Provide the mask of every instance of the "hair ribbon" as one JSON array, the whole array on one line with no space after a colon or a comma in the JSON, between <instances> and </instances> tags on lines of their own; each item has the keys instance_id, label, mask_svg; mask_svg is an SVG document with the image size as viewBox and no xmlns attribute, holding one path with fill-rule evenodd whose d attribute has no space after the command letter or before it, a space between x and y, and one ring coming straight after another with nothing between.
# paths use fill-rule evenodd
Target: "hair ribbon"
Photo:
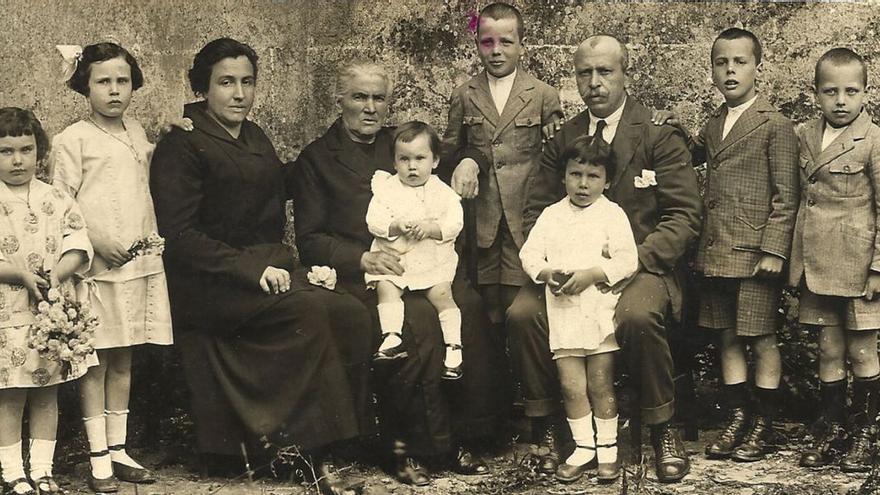
<instances>
[{"instance_id":1,"label":"hair ribbon","mask_svg":"<svg viewBox=\"0 0 880 495\"><path fill-rule=\"evenodd\" d=\"M78 63L81 61L83 48L78 45L56 45L56 48L60 53L63 59L61 69L61 81L68 81L76 71Z\"/></svg>"}]
</instances>

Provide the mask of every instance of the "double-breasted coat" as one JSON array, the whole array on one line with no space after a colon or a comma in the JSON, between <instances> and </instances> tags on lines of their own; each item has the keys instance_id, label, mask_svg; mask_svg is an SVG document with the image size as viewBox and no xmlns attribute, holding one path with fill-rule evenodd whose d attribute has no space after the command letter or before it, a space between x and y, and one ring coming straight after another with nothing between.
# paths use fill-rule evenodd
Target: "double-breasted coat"
<instances>
[{"instance_id":1,"label":"double-breasted coat","mask_svg":"<svg viewBox=\"0 0 880 495\"><path fill-rule=\"evenodd\" d=\"M703 198L706 212L698 247L695 268L709 277L749 278L762 254L772 254L786 260L789 256L799 196L798 179L798 142L792 123L779 112L761 95L737 120L723 140L722 129L727 113L727 105L720 106L705 124L691 148L694 164L708 163L707 178Z\"/></svg>"},{"instance_id":2,"label":"double-breasted coat","mask_svg":"<svg viewBox=\"0 0 880 495\"><path fill-rule=\"evenodd\" d=\"M446 394L441 388L444 348L436 310L420 292L404 294L405 316L403 340L410 354L400 367L374 385L381 396L381 424L387 435L406 441L410 454L437 454L451 449L453 429L460 436L482 436L492 431L500 413L496 372L502 369L488 330L488 321L477 293L459 275L453 283L453 295L462 312L462 339L464 358L464 376ZM380 334L377 320L375 291L365 289L363 272L360 266L361 255L370 250L373 238L367 227L366 216L371 196L371 180L377 169L393 173L393 132L388 127L378 131L372 144L358 144L351 140L341 120L337 120L327 131L304 149L292 167L288 180L294 194L294 221L296 242L303 264L333 266L340 275L340 284L357 297L374 313L373 329L376 349Z\"/></svg>"},{"instance_id":3,"label":"double-breasted coat","mask_svg":"<svg viewBox=\"0 0 880 495\"><path fill-rule=\"evenodd\" d=\"M823 151L821 147L824 129L823 118L811 121L798 130L801 145L800 158L801 197L794 237L788 282L796 287L804 277L807 287L815 294L851 297L863 296L868 276L871 272L880 272L880 216L880 194L880 128L872 122L867 112L863 111L857 119Z\"/></svg>"},{"instance_id":4,"label":"double-breasted coat","mask_svg":"<svg viewBox=\"0 0 880 495\"><path fill-rule=\"evenodd\" d=\"M476 237L479 248L488 248L493 244L503 215L518 249L525 241L522 223L526 184L529 176L540 160L542 145L542 126L563 117L558 91L519 68L503 111L499 116L490 91L487 73L483 71L455 89L450 99L447 127L442 141L444 157L454 155L469 146L485 155L486 159L476 160L480 166L479 191L476 201ZM458 161L445 160L444 164L455 166Z\"/></svg>"},{"instance_id":5,"label":"double-breasted coat","mask_svg":"<svg viewBox=\"0 0 880 495\"><path fill-rule=\"evenodd\" d=\"M204 452L231 454L239 453L239 443L251 435L268 435L281 445L295 444L307 450L370 431L374 422L368 385L370 355L369 314L355 298L308 284L303 270L296 270L293 250L282 244L287 194L281 164L269 139L257 125L245 120L236 139L206 113L204 102L186 105L184 115L193 121L194 131L175 129L157 144L151 170L151 187L160 234L166 239L164 257L171 300L176 344L181 351L184 370L189 385L199 447ZM267 265L291 271L291 291L281 294L265 294L258 283Z\"/></svg>"}]
</instances>

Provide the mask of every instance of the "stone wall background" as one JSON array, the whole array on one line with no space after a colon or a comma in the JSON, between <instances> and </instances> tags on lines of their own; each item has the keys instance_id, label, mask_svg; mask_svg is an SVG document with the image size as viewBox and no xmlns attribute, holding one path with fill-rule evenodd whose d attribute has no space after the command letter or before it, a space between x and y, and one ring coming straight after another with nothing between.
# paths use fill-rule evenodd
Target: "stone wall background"
<instances>
[{"instance_id":1,"label":"stone wall background","mask_svg":"<svg viewBox=\"0 0 880 495\"><path fill-rule=\"evenodd\" d=\"M391 120L398 123L415 117L445 127L446 100L453 88L479 69L472 36L468 31L468 16L488 2L471 0L256 0L234 1L192 0L186 2L167 0L1 0L0 31L5 44L0 56L0 104L31 107L52 135L86 114L87 102L59 81L60 56L54 48L56 44L87 44L110 36L118 40L136 56L145 75L145 86L135 94L129 114L139 119L154 137L166 115L180 114L183 103L194 100L185 77L194 53L208 40L227 35L251 44L261 56L257 102L251 117L267 131L284 160L294 159L302 147L321 133L339 113L333 101L334 73L339 64L359 56L374 57L391 68L397 82ZM527 53L523 63L530 72L560 89L567 117L583 109L571 73L571 52L589 34L603 32L614 34L630 45L632 64L630 93L648 105L676 109L688 127L695 131L721 99L710 83L708 59L712 38L723 28L738 24L757 33L766 50L758 88L788 116L799 122L818 114L809 91L815 59L831 46L849 46L867 58L871 66L870 81L877 81L880 69L874 62L880 52L880 6L876 3L602 2L513 0L525 16ZM870 91L870 108L876 108L877 91Z\"/></svg>"}]
</instances>

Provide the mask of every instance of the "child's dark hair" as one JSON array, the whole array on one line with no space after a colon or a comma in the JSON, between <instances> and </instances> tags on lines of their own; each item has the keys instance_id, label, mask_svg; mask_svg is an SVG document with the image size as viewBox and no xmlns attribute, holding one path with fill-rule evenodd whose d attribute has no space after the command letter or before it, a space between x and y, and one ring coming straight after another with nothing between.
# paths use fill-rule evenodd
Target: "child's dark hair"
<instances>
[{"instance_id":1,"label":"child's dark hair","mask_svg":"<svg viewBox=\"0 0 880 495\"><path fill-rule=\"evenodd\" d=\"M142 72L136 60L126 49L115 43L109 42L102 42L86 46L83 50L81 57L73 74L67 82L69 87L83 96L89 96L89 89L88 85L92 64L122 57L131 68L131 82L133 91L142 87L144 81Z\"/></svg>"},{"instance_id":2,"label":"child's dark hair","mask_svg":"<svg viewBox=\"0 0 880 495\"><path fill-rule=\"evenodd\" d=\"M394 134L393 146L396 148L398 142L410 143L418 136L424 134L428 136L429 140L429 144L431 151L434 156L439 158L440 154L440 139L436 131L429 125L420 121L409 121L398 127Z\"/></svg>"},{"instance_id":3,"label":"child's dark hair","mask_svg":"<svg viewBox=\"0 0 880 495\"><path fill-rule=\"evenodd\" d=\"M852 50L844 47L839 47L828 50L818 60L815 67L814 78L814 85L818 90L819 84L819 77L820 67L822 63L826 62L835 67L845 65L852 63L858 63L861 67L863 78L863 85L867 87L868 79L868 71L867 66L863 58Z\"/></svg>"},{"instance_id":4,"label":"child's dark hair","mask_svg":"<svg viewBox=\"0 0 880 495\"><path fill-rule=\"evenodd\" d=\"M253 69L254 78L256 79L258 67L258 57L253 48L246 44L231 38L220 38L207 43L194 57L192 66L188 73L191 90L199 96L208 93L213 66L225 58L237 58L243 56L249 60Z\"/></svg>"},{"instance_id":5,"label":"child's dark hair","mask_svg":"<svg viewBox=\"0 0 880 495\"><path fill-rule=\"evenodd\" d=\"M524 23L521 14L517 8L506 3L496 2L486 6L480 11L477 29L477 34L479 34L479 27L483 18L489 18L497 20L508 19L515 19L517 23L517 33L521 42L524 36Z\"/></svg>"},{"instance_id":6,"label":"child's dark hair","mask_svg":"<svg viewBox=\"0 0 880 495\"><path fill-rule=\"evenodd\" d=\"M714 52L715 44L720 40L726 40L747 39L751 41L753 49L756 65L760 65L762 58L762 46L756 35L749 31L744 29L734 27L726 29L717 36L713 42L711 51L710 52L710 56L714 61Z\"/></svg>"},{"instance_id":7,"label":"child's dark hair","mask_svg":"<svg viewBox=\"0 0 880 495\"><path fill-rule=\"evenodd\" d=\"M606 172L606 181L610 183L616 172L616 165L613 158L611 147L601 139L596 139L592 136L581 136L573 141L564 151L560 159L560 175L564 178L569 161L574 161L583 164L589 164L603 167Z\"/></svg>"},{"instance_id":8,"label":"child's dark hair","mask_svg":"<svg viewBox=\"0 0 880 495\"><path fill-rule=\"evenodd\" d=\"M0 137L10 137L33 136L35 140L38 161L43 159L48 152L49 148L49 140L39 121L31 111L15 107L0 108Z\"/></svg>"}]
</instances>

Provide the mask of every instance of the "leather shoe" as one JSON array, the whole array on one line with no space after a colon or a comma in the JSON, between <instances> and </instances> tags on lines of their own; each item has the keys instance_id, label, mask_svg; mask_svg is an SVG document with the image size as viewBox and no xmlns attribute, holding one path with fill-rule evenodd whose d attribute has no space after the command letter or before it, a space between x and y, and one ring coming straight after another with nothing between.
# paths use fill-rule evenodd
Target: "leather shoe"
<instances>
[{"instance_id":1,"label":"leather shoe","mask_svg":"<svg viewBox=\"0 0 880 495\"><path fill-rule=\"evenodd\" d=\"M155 482L156 480L151 471L145 468L138 468L130 466L117 462L112 462L112 469L115 477L121 481L140 484L150 484Z\"/></svg>"},{"instance_id":2,"label":"leather shoe","mask_svg":"<svg viewBox=\"0 0 880 495\"><path fill-rule=\"evenodd\" d=\"M410 457L404 457L398 460L397 471L396 475L399 482L406 484L417 486L426 486L430 484L430 478L426 469L419 464L416 460Z\"/></svg>"},{"instance_id":3,"label":"leather shoe","mask_svg":"<svg viewBox=\"0 0 880 495\"><path fill-rule=\"evenodd\" d=\"M385 361L394 361L408 357L408 353L403 343L402 342L394 347L382 350L383 349L378 350L373 356L373 360L378 362Z\"/></svg>"},{"instance_id":4,"label":"leather shoe","mask_svg":"<svg viewBox=\"0 0 880 495\"><path fill-rule=\"evenodd\" d=\"M808 443L807 447L802 451L799 462L800 467L814 468L826 466L832 462L842 450L840 446L846 433L840 424L835 422L828 424L821 418L814 428L814 432L811 437L807 439Z\"/></svg>"},{"instance_id":5,"label":"leather shoe","mask_svg":"<svg viewBox=\"0 0 880 495\"><path fill-rule=\"evenodd\" d=\"M730 457L736 447L741 443L747 432L749 424L748 419L748 415L745 409L739 407L731 409L725 426L715 441L706 446L706 457L713 459L724 459Z\"/></svg>"},{"instance_id":6,"label":"leather shoe","mask_svg":"<svg viewBox=\"0 0 880 495\"><path fill-rule=\"evenodd\" d=\"M670 427L668 423L651 426L651 439L655 457L655 468L657 477L660 482L666 483L677 482L689 473L690 465L685 448L676 430Z\"/></svg>"},{"instance_id":7,"label":"leather shoe","mask_svg":"<svg viewBox=\"0 0 880 495\"><path fill-rule=\"evenodd\" d=\"M87 479L87 484L90 489L96 493L114 493L119 491L119 485L117 479L113 476L106 478L99 479L94 477L90 472Z\"/></svg>"},{"instance_id":8,"label":"leather shoe","mask_svg":"<svg viewBox=\"0 0 880 495\"><path fill-rule=\"evenodd\" d=\"M458 474L465 475L486 475L490 472L488 467L468 450L464 448L459 448L458 452L452 464L452 470Z\"/></svg>"},{"instance_id":9,"label":"leather shoe","mask_svg":"<svg viewBox=\"0 0 880 495\"><path fill-rule=\"evenodd\" d=\"M866 472L870 471L872 466L872 450L871 446L876 435L873 428L868 426L862 426L853 436L852 443L844 458L840 464L841 471L849 473Z\"/></svg>"},{"instance_id":10,"label":"leather shoe","mask_svg":"<svg viewBox=\"0 0 880 495\"><path fill-rule=\"evenodd\" d=\"M596 461L595 458L582 466L576 466L565 463L560 464L555 472L555 478L559 481L567 483L571 483L576 481L582 477L584 473L591 468L596 466Z\"/></svg>"},{"instance_id":11,"label":"leather shoe","mask_svg":"<svg viewBox=\"0 0 880 495\"><path fill-rule=\"evenodd\" d=\"M731 456L733 460L741 462L753 462L761 460L769 453L775 449L776 443L776 435L770 420L764 416L760 415L756 415L749 430L746 434L741 444L735 448Z\"/></svg>"},{"instance_id":12,"label":"leather shoe","mask_svg":"<svg viewBox=\"0 0 880 495\"><path fill-rule=\"evenodd\" d=\"M597 468L597 481L602 484L612 483L620 477L621 471L621 463L619 458L612 463L598 463Z\"/></svg>"},{"instance_id":13,"label":"leather shoe","mask_svg":"<svg viewBox=\"0 0 880 495\"><path fill-rule=\"evenodd\" d=\"M538 467L538 471L545 474L555 475L560 464L560 459L555 425L547 417L546 422L542 421L541 429L539 431L539 443L538 441L539 450L546 450L547 452L540 455L540 463Z\"/></svg>"},{"instance_id":14,"label":"leather shoe","mask_svg":"<svg viewBox=\"0 0 880 495\"><path fill-rule=\"evenodd\" d=\"M318 464L314 472L318 478L316 482L321 495L354 495L358 494L363 486L363 480L355 481L347 480L340 476L339 471L333 462L329 461L325 461Z\"/></svg>"}]
</instances>

